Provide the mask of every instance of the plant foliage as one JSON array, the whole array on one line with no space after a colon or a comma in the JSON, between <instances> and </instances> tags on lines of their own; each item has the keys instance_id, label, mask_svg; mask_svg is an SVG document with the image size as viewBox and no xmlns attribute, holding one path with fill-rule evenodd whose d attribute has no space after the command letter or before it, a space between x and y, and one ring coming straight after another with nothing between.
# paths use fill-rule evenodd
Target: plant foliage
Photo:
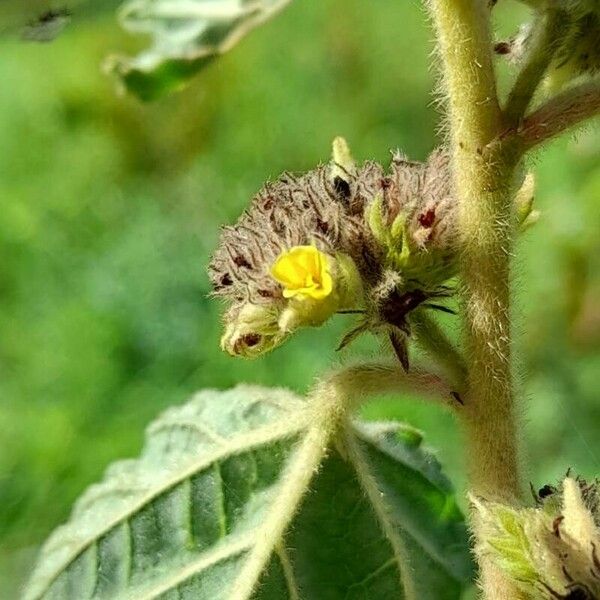
<instances>
[{"instance_id":1,"label":"plant foliage","mask_svg":"<svg viewBox=\"0 0 600 600\"><path fill-rule=\"evenodd\" d=\"M342 435L311 452L316 437L311 403L285 390L240 385L229 392L202 391L183 406L168 409L148 428L146 445L139 459L120 461L109 468L103 481L91 487L77 502L69 522L55 531L46 544L25 593L26 600L191 598L217 600L223 598L321 599L402 597L407 587L420 598L432 593L441 600L456 599L472 576L466 529L450 485L432 455L420 448L421 433L402 424L348 422ZM311 482L310 486L297 487L299 481Z\"/></svg>"},{"instance_id":2,"label":"plant foliage","mask_svg":"<svg viewBox=\"0 0 600 600\"><path fill-rule=\"evenodd\" d=\"M127 90L146 100L154 98L165 92L182 86L196 73L217 56L226 52L250 31L264 22L291 1L287 0L130 0L121 7L119 19L123 27L131 32L149 34L152 38L152 45L134 57L111 57L107 64L108 70L116 74Z\"/></svg>"}]
</instances>

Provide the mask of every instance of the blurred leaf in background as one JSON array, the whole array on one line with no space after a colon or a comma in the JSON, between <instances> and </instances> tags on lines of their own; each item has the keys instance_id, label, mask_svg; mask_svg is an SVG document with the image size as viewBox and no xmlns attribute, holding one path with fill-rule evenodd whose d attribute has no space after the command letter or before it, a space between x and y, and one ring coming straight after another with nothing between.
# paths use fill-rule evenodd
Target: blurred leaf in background
<instances>
[{"instance_id":1,"label":"blurred leaf in background","mask_svg":"<svg viewBox=\"0 0 600 600\"><path fill-rule=\"evenodd\" d=\"M106 60L106 70L116 75L126 90L145 100L155 99L163 93L184 87L195 74L219 55L228 51L249 32L272 17L287 5L292 0L127 0L119 11L119 20L124 28L133 33L144 33L152 36L152 45L132 58L114 55Z\"/></svg>"},{"instance_id":2,"label":"blurred leaf in background","mask_svg":"<svg viewBox=\"0 0 600 600\"><path fill-rule=\"evenodd\" d=\"M437 115L430 103L434 76L429 68L430 36L419 2L398 3L332 0L295 3L207 68L183 92L147 105L115 94L113 83L99 69L107 54L117 50L135 54L143 44L118 29L113 10L88 20L76 17L52 44L24 44L14 35L2 37L0 57L0 207L0 598L14 598L45 535L67 517L73 500L115 459L139 453L144 428L166 405L179 404L200 387L226 388L238 382L285 385L303 393L325 365L378 351L374 341L365 340L348 355L333 351L351 316L342 316L327 330L304 331L278 351L254 363L233 359L219 352L219 305L207 299L209 287L204 270L221 224L233 222L264 180L286 170L305 170L328 158L332 137L346 135L358 159L388 160L388 149L398 147L415 159L423 159L436 143ZM535 467L535 486L557 479L572 465L587 478L600 474L598 374L600 370L600 137L594 129L556 143L535 163L542 220L522 238L515 276L522 395L528 399L524 420L531 442L526 451ZM388 398L365 407L367 417L403 419L424 430L459 490L463 488L460 435L450 417L411 398ZM525 10L507 1L506 26L519 23Z\"/></svg>"}]
</instances>

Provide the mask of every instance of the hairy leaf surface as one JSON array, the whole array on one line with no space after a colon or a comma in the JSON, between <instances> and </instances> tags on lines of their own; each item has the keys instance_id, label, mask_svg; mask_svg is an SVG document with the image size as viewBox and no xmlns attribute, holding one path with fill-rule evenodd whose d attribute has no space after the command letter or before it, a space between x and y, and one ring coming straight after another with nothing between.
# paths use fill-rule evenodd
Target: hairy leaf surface
<instances>
[{"instance_id":1,"label":"hairy leaf surface","mask_svg":"<svg viewBox=\"0 0 600 600\"><path fill-rule=\"evenodd\" d=\"M292 0L128 0L120 12L120 21L123 27L131 32L149 34L152 38L152 46L135 57L111 57L107 64L109 70L117 75L129 91L146 100L154 98L164 92L183 86L187 80L219 54L225 53L250 31L267 20Z\"/></svg>"},{"instance_id":2,"label":"hairy leaf surface","mask_svg":"<svg viewBox=\"0 0 600 600\"><path fill-rule=\"evenodd\" d=\"M25 600L171 600L280 599L333 600L351 598L459 598L462 587L471 580L471 567L466 530L449 484L432 456L420 448L420 433L400 424L348 423L332 443L323 443L310 403L285 390L240 386L227 392L203 391L183 406L169 409L149 427L145 447L139 459L118 462L109 468L102 483L92 486L77 502L69 522L56 530L45 545L25 593Z\"/></svg>"}]
</instances>

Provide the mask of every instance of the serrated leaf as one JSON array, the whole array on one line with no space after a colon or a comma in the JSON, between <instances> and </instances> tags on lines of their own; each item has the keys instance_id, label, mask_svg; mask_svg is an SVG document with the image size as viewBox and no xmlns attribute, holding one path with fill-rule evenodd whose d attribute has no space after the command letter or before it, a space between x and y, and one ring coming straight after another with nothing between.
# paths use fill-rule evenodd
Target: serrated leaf
<instances>
[{"instance_id":1,"label":"serrated leaf","mask_svg":"<svg viewBox=\"0 0 600 600\"><path fill-rule=\"evenodd\" d=\"M292 0L128 0L120 12L120 22L126 30L136 33L146 33L152 36L152 46L134 57L110 57L107 63L107 70L117 75L126 89L144 100L153 99L165 92L182 87L195 74L215 57L228 51L242 38L253 29L266 21Z\"/></svg>"},{"instance_id":2,"label":"serrated leaf","mask_svg":"<svg viewBox=\"0 0 600 600\"><path fill-rule=\"evenodd\" d=\"M148 428L146 445L139 460L120 461L108 469L104 481L90 488L78 501L69 522L55 531L45 545L24 596L25 600L141 600L148 599L240 600L244 598L304 600L331 600L355 598L417 598L456 599L472 575L466 529L449 485L432 456L420 448L420 435L410 428L397 424L370 424L347 422L333 441L325 419L316 419L315 405L289 392L243 385L226 392L203 391L183 406L169 409Z\"/></svg>"}]
</instances>

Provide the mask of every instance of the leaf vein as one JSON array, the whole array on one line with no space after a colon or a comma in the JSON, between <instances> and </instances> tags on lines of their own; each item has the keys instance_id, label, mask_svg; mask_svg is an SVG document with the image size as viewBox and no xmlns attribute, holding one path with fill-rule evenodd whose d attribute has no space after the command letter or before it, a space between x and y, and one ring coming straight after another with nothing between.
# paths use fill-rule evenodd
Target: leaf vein
<instances>
[{"instance_id":1,"label":"leaf vein","mask_svg":"<svg viewBox=\"0 0 600 600\"><path fill-rule=\"evenodd\" d=\"M280 422L256 429L250 433L239 435L231 442L227 448L220 448L207 457L203 457L172 477L161 485L153 489L131 507L129 507L98 531L94 532L93 536L85 540L71 553L70 557L55 568L53 576L49 576L45 584L33 598L41 599L62 571L88 549L95 539L107 533L132 515L138 512L153 500L192 476L224 458L250 451L254 448L285 437L290 437L304 429L308 421L306 412L302 410L300 414ZM129 536L131 540L131 527L129 526Z\"/></svg>"},{"instance_id":2,"label":"leaf vein","mask_svg":"<svg viewBox=\"0 0 600 600\"><path fill-rule=\"evenodd\" d=\"M299 587L296 580L292 563L287 550L284 544L280 543L276 548L276 552L279 558L281 564L289 594L290 600L300 600L300 596Z\"/></svg>"},{"instance_id":3,"label":"leaf vein","mask_svg":"<svg viewBox=\"0 0 600 600\"><path fill-rule=\"evenodd\" d=\"M356 440L356 429L351 422L347 422L344 433L344 442L349 460L356 472L358 480L371 503L384 534L389 541L394 552L394 559L398 565L400 573L402 586L407 600L418 600L417 587L412 576L409 555L403 539L399 535L389 514L388 508L383 500L379 489L365 457Z\"/></svg>"},{"instance_id":4,"label":"leaf vein","mask_svg":"<svg viewBox=\"0 0 600 600\"><path fill-rule=\"evenodd\" d=\"M169 591L178 588L184 582L194 575L211 567L227 559L233 558L250 549L254 542L254 532L252 531L242 536L236 541L221 545L213 550L202 554L198 559L182 567L168 579L159 584L153 589L147 590L141 594L136 590L132 590L132 593L128 595L129 600L154 600Z\"/></svg>"}]
</instances>

